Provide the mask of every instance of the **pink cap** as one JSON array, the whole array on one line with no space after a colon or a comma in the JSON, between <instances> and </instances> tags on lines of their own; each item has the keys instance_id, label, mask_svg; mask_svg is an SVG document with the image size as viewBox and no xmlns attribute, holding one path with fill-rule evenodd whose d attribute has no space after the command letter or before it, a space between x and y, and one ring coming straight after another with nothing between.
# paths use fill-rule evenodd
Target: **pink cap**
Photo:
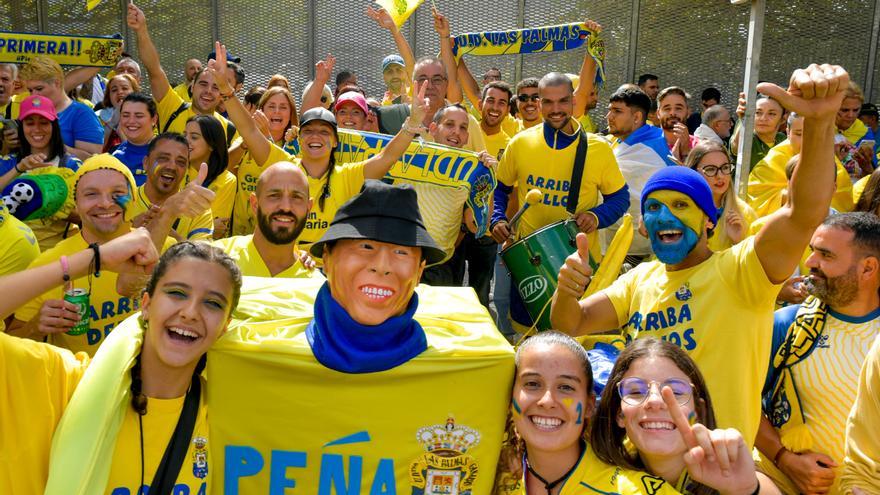
<instances>
[{"instance_id":1,"label":"pink cap","mask_svg":"<svg viewBox=\"0 0 880 495\"><path fill-rule=\"evenodd\" d=\"M51 121L57 120L57 115L55 107L51 100L43 96L35 95L31 95L24 99L20 105L19 120L23 120L30 115L39 115Z\"/></svg>"},{"instance_id":2,"label":"pink cap","mask_svg":"<svg viewBox=\"0 0 880 495\"><path fill-rule=\"evenodd\" d=\"M336 101L334 108L337 112L343 104L351 102L360 108L365 114L369 113L365 97L361 93L354 91L348 91L339 96Z\"/></svg>"}]
</instances>

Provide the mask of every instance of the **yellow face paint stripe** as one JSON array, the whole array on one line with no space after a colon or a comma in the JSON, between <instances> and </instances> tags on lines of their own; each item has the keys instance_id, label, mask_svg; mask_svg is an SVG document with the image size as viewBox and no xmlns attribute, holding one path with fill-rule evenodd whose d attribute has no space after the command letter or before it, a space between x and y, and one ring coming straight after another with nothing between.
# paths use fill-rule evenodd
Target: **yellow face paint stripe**
<instances>
[{"instance_id":1,"label":"yellow face paint stripe","mask_svg":"<svg viewBox=\"0 0 880 495\"><path fill-rule=\"evenodd\" d=\"M666 190L657 190L648 195L648 199L654 199L665 205L673 215L677 217L684 225L692 229L699 236L701 236L705 228L707 217L705 213L696 204L690 197L685 194L676 191ZM686 202L686 206L681 205Z\"/></svg>"}]
</instances>

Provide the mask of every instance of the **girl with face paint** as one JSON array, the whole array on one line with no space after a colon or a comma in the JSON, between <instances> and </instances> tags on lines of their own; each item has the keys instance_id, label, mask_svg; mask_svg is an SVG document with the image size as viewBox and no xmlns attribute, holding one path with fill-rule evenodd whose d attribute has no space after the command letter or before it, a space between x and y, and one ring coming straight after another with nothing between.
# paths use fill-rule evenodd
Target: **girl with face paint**
<instances>
[{"instance_id":1,"label":"girl with face paint","mask_svg":"<svg viewBox=\"0 0 880 495\"><path fill-rule=\"evenodd\" d=\"M643 470L672 484L679 492L689 494L742 494L777 493L768 478L762 478L769 488L765 491L756 479L755 464L741 435L736 429L716 429L714 411L703 377L692 359L676 345L653 337L631 342L618 358L604 390L591 427L590 440L598 458L607 463L630 469Z\"/></svg>"},{"instance_id":2,"label":"girl with face paint","mask_svg":"<svg viewBox=\"0 0 880 495\"><path fill-rule=\"evenodd\" d=\"M684 165L703 175L711 188L714 204L718 211L718 226L708 240L709 248L716 252L726 249L739 242L746 237L751 224L757 217L753 209L746 203L738 198L735 191L731 189L735 168L725 148L720 144L705 142L693 148Z\"/></svg>"},{"instance_id":3,"label":"girl with face paint","mask_svg":"<svg viewBox=\"0 0 880 495\"><path fill-rule=\"evenodd\" d=\"M515 360L516 372L511 401L511 416L508 421L508 440L503 448L496 477L495 494L516 495L566 495L604 493L638 494L654 488L650 493L676 493L669 484L652 477L652 484L644 485L641 480L646 474L637 470L620 470L597 459L586 439L590 417L595 405L592 372L586 350L574 339L554 331L548 331L529 338L518 349Z\"/></svg>"}]
</instances>

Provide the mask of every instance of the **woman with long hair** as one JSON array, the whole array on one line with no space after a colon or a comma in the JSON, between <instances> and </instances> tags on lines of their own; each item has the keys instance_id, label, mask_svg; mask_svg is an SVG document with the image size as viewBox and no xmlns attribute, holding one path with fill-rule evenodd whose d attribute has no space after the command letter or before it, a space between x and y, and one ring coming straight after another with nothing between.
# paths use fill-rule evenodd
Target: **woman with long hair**
<instances>
[{"instance_id":1,"label":"woman with long hair","mask_svg":"<svg viewBox=\"0 0 880 495\"><path fill-rule=\"evenodd\" d=\"M215 198L211 205L214 221L214 239L227 236L231 219L237 184L236 176L227 171L229 160L224 127L215 117L208 115L195 115L186 122L185 136L189 144L190 154L186 183L197 178L201 163L206 163L208 167L208 173L207 177L202 185L215 193Z\"/></svg>"},{"instance_id":2,"label":"woman with long hair","mask_svg":"<svg viewBox=\"0 0 880 495\"><path fill-rule=\"evenodd\" d=\"M669 342L649 337L638 339L628 345L619 355L603 392L590 429L590 441L598 459L625 469L643 470L666 481L683 494L742 494L779 493L765 476L759 482L750 449L736 429L717 429L711 400L704 380L694 361L679 347Z\"/></svg>"},{"instance_id":3,"label":"woman with long hair","mask_svg":"<svg viewBox=\"0 0 880 495\"><path fill-rule=\"evenodd\" d=\"M223 334L240 295L241 275L236 263L221 250L204 243L183 242L173 246L158 260L141 298L140 324L115 329L105 344L113 349L92 359L48 344L0 334L0 394L9 399L0 439L0 458L13 461L0 463L0 486L11 487L11 493L50 493L137 493L208 492L210 471L197 460L205 454L208 440L204 379L201 375L207 350ZM158 257L148 233L140 229L93 249L62 258L61 262L36 268L0 281L0 287L14 291L16 304L62 283L64 276L77 278L96 270L98 263L104 269L145 273ZM5 304L2 312L7 313L15 308Z\"/></svg>"},{"instance_id":4,"label":"woman with long hair","mask_svg":"<svg viewBox=\"0 0 880 495\"><path fill-rule=\"evenodd\" d=\"M0 191L17 178L41 175L58 175L65 179L68 191L73 191L72 177L81 164L80 160L67 152L64 144L56 110L51 100L45 97L33 95L26 98L22 103L17 123L19 150L5 157L0 157ZM42 251L52 247L62 239L78 232L72 194L68 192L66 200L57 212L47 217L25 222L34 231Z\"/></svg>"},{"instance_id":5,"label":"woman with long hair","mask_svg":"<svg viewBox=\"0 0 880 495\"><path fill-rule=\"evenodd\" d=\"M107 82L101 109L94 112L104 127L104 143L102 152L112 153L126 137L124 131L120 127L120 115L122 102L129 94L140 91L140 85L132 75L123 73L115 76Z\"/></svg>"},{"instance_id":6,"label":"woman with long hair","mask_svg":"<svg viewBox=\"0 0 880 495\"><path fill-rule=\"evenodd\" d=\"M230 171L236 174L240 186L234 202L232 235L247 235L253 233L256 225L256 220L251 209L249 199L250 195L255 192L257 180L265 167L255 161L244 139L238 138L230 150ZM283 147L287 131L292 127L298 126L297 108L294 99L288 90L278 85L267 88L261 97L253 114L253 119L264 138L278 147Z\"/></svg>"},{"instance_id":7,"label":"woman with long hair","mask_svg":"<svg viewBox=\"0 0 880 495\"><path fill-rule=\"evenodd\" d=\"M691 150L684 165L701 173L711 187L714 203L719 212L717 223L709 240L709 247L714 251L720 251L728 248L738 243L748 235L749 227L757 217L754 211L748 204L737 197L735 190L731 188L734 176L735 166L731 161L726 149L720 144L709 142L702 142Z\"/></svg>"}]
</instances>

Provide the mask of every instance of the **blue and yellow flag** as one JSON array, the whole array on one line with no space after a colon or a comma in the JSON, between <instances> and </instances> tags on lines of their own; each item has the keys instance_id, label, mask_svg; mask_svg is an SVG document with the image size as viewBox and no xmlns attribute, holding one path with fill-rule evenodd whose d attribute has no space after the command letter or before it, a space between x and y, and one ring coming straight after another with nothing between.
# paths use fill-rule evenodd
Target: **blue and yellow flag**
<instances>
[{"instance_id":1,"label":"blue and yellow flag","mask_svg":"<svg viewBox=\"0 0 880 495\"><path fill-rule=\"evenodd\" d=\"M112 67L115 63L122 49L123 41L122 37L119 33L112 36L78 36L55 34L0 32L0 63L10 63L25 64L38 54L50 57L61 65L71 66Z\"/></svg>"},{"instance_id":2,"label":"blue and yellow flag","mask_svg":"<svg viewBox=\"0 0 880 495\"><path fill-rule=\"evenodd\" d=\"M514 370L512 349L498 332L490 316L469 288L418 287L419 305L415 317L426 333L428 349L408 362L383 372L347 374L323 366L314 356L304 331L313 314L312 304L321 281L246 277L240 302L229 331L209 351L207 372L210 433L209 469L213 469L213 494L293 493L314 494L487 494L491 492L505 425Z\"/></svg>"},{"instance_id":3,"label":"blue and yellow flag","mask_svg":"<svg viewBox=\"0 0 880 495\"><path fill-rule=\"evenodd\" d=\"M604 42L598 34L588 29L585 23L571 23L560 25L534 28L466 33L454 36L453 53L457 59L464 55L486 56L495 55L508 55L554 52L569 50L586 45L590 55L595 61L597 66L596 77L596 84L601 86L605 79L605 70L604 66L605 52Z\"/></svg>"},{"instance_id":4,"label":"blue and yellow flag","mask_svg":"<svg viewBox=\"0 0 880 495\"><path fill-rule=\"evenodd\" d=\"M412 14L425 0L375 0L377 4L384 8L391 16L395 23L398 27L402 26Z\"/></svg>"}]
</instances>

